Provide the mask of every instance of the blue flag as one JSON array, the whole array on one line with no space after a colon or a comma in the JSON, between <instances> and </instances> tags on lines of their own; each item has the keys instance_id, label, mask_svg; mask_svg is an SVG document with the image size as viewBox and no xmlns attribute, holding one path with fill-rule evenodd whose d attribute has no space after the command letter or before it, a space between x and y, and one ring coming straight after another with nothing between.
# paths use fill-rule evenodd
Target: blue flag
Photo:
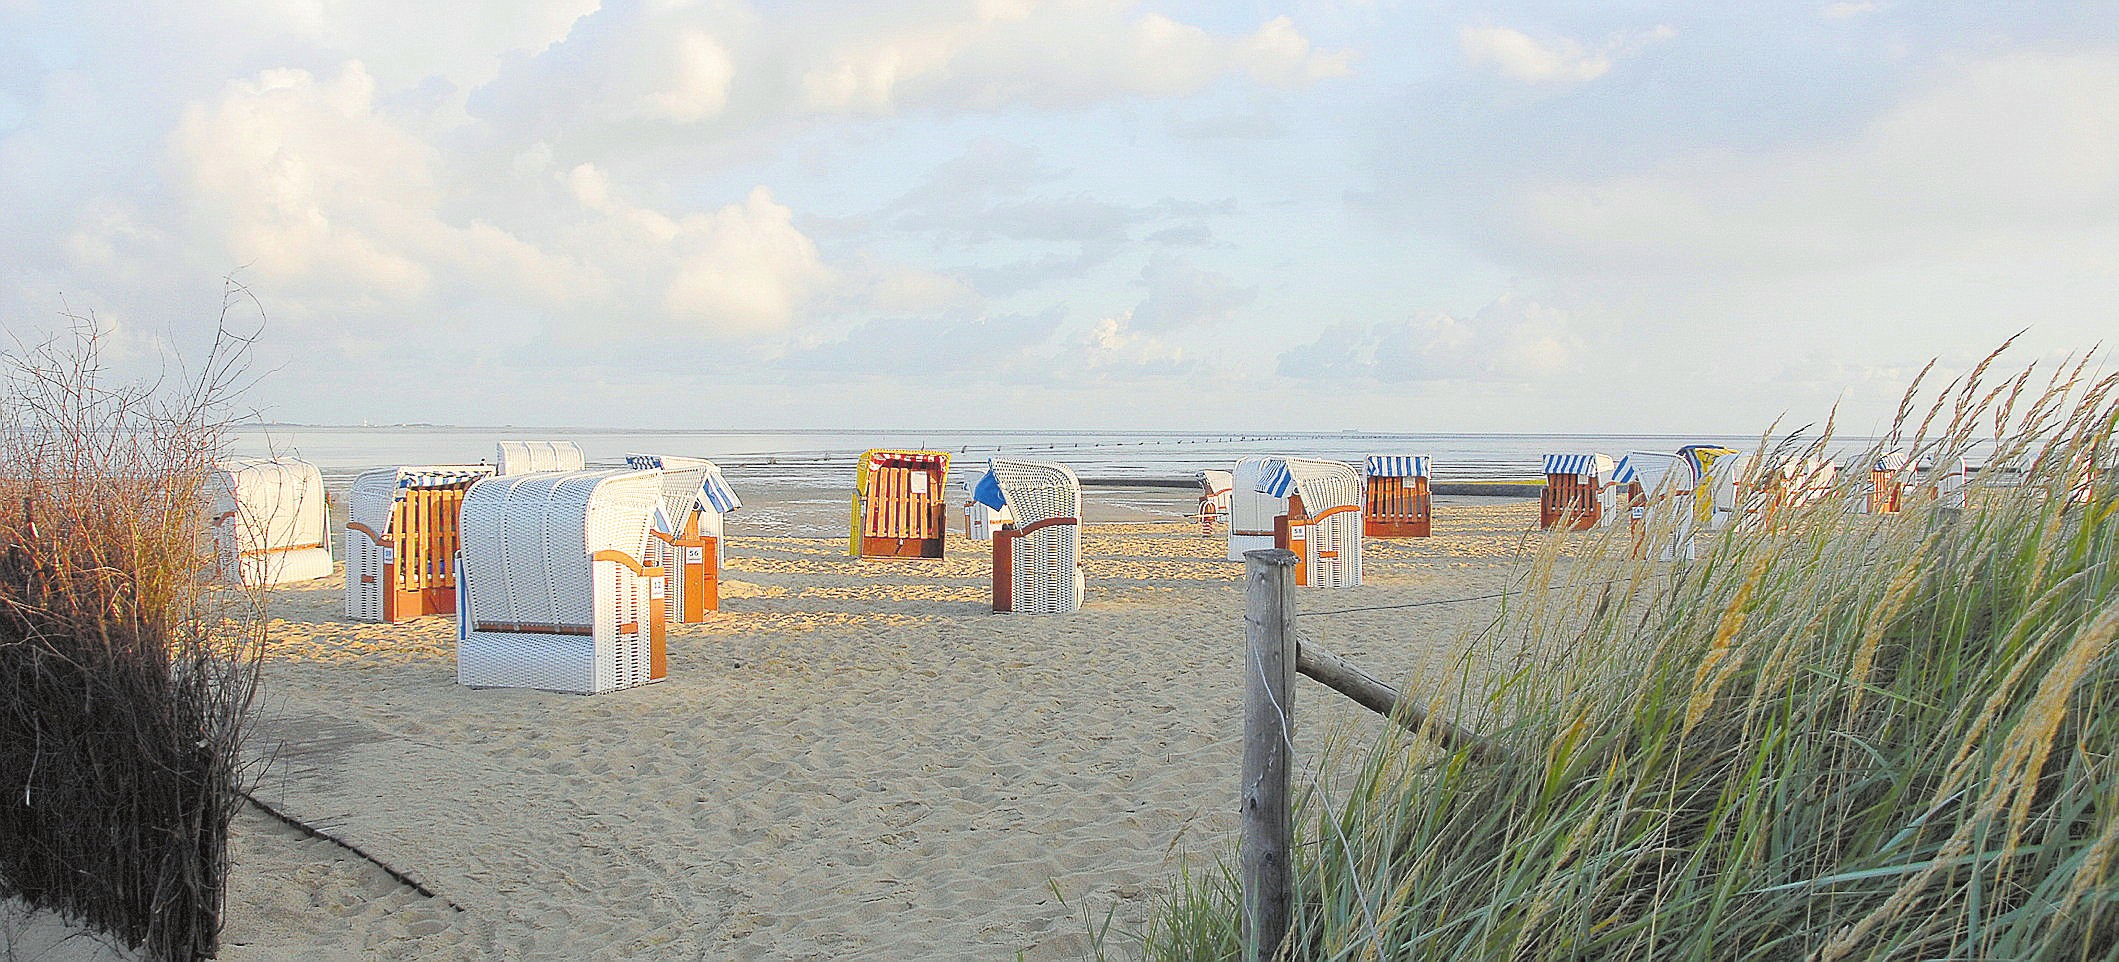
<instances>
[{"instance_id":1,"label":"blue flag","mask_svg":"<svg viewBox=\"0 0 2119 962\"><path fill-rule=\"evenodd\" d=\"M1000 509L1007 505L996 476L990 469L979 480L973 489L973 500L993 509Z\"/></svg>"}]
</instances>

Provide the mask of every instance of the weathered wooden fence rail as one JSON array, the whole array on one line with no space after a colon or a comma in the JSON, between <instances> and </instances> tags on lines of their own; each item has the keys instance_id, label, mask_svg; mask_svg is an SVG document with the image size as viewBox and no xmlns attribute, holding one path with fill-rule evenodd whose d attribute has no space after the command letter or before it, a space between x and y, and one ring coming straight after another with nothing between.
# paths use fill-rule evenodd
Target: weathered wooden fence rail
<instances>
[{"instance_id":1,"label":"weathered wooden fence rail","mask_svg":"<svg viewBox=\"0 0 2119 962\"><path fill-rule=\"evenodd\" d=\"M1299 638L1294 603L1296 553L1281 548L1246 552L1245 630L1247 646L1239 865L1242 887L1243 948L1245 962L1263 962L1274 957L1289 930L1293 895L1291 786L1295 675L1305 675L1414 732L1486 761L1500 757L1494 743L1451 723L1432 717L1426 710L1339 656Z\"/></svg>"}]
</instances>

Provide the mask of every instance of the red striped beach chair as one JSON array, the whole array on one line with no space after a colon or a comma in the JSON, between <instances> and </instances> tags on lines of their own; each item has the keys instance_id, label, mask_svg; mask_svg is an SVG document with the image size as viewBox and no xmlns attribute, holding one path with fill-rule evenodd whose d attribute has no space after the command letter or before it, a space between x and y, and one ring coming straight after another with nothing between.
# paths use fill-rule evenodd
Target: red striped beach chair
<instances>
[{"instance_id":1,"label":"red striped beach chair","mask_svg":"<svg viewBox=\"0 0 2119 962\"><path fill-rule=\"evenodd\" d=\"M1201 487L1198 505L1198 512L1202 537L1212 537L1216 532L1216 528L1227 524L1230 510L1230 497L1234 482L1232 472L1209 469L1198 472L1196 478Z\"/></svg>"}]
</instances>

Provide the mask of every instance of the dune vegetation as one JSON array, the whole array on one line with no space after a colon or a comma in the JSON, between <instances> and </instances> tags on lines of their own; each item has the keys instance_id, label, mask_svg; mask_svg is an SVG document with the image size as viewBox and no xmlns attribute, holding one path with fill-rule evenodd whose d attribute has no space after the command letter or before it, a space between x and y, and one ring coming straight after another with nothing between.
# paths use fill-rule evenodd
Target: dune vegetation
<instances>
[{"instance_id":1,"label":"dune vegetation","mask_svg":"<svg viewBox=\"0 0 2119 962\"><path fill-rule=\"evenodd\" d=\"M2092 379L2085 364L1995 379L1988 363L1928 398L1915 382L1888 447L1940 461L1977 447L1991 469L1971 480L1964 510L1917 497L1897 515L1850 511L1867 474L1842 478L1835 498L1711 535L1694 563L1632 559L1625 528L1552 540L1531 585L1564 554L1575 559L1555 587L1523 591L1488 638L1512 665L1464 698L1456 721L1489 733L1506 755L1489 763L1399 734L1312 769L1353 773L1307 788L1298 808L1294 920L1279 957L1294 959L1578 960L1783 959L2119 959L2119 568L2119 493L2107 465L2115 423L2114 378ZM1134 949L1154 960L1232 959L1243 955L1237 883L1230 868L1181 878ZM1758 463L1827 450L1830 428L1814 443L1762 443ZM2086 465L2108 470L2085 490Z\"/></svg>"}]
</instances>

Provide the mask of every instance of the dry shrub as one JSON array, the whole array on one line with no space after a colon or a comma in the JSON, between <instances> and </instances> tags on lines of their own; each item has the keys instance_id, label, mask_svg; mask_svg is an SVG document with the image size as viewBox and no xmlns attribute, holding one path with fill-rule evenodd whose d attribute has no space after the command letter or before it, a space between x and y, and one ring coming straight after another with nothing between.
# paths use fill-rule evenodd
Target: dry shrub
<instances>
[{"instance_id":1,"label":"dry shrub","mask_svg":"<svg viewBox=\"0 0 2119 962\"><path fill-rule=\"evenodd\" d=\"M0 893L64 914L156 959L210 958L217 950L227 866L226 831L237 806L244 721L256 689L263 623L257 596L211 587L200 488L222 444L232 399L242 390L249 339L227 333L230 310L254 301L231 284L218 335L201 368L145 382L116 384L102 363L103 334L92 318L77 318L70 334L8 352L0 408L0 647Z\"/></svg>"}]
</instances>

